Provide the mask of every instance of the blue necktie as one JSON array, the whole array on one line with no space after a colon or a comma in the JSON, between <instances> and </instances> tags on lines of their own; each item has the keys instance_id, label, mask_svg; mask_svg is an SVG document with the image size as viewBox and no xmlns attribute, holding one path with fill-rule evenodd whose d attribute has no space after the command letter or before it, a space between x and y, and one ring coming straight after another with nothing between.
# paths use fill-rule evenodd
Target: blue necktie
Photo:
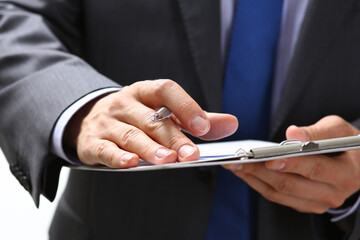
<instances>
[{"instance_id":1,"label":"blue necktie","mask_svg":"<svg viewBox=\"0 0 360 240\"><path fill-rule=\"evenodd\" d=\"M280 25L283 0L237 0L235 13L226 66L223 93L223 112L230 113L238 117L239 123L239 130L228 139L232 140L247 139L266 139L268 135L268 129L270 109L270 93L274 67L276 49ZM254 201L255 193L241 180L228 171L220 168L219 173L213 208L207 230L206 239L236 239L247 240L256 238L256 211Z\"/></svg>"}]
</instances>

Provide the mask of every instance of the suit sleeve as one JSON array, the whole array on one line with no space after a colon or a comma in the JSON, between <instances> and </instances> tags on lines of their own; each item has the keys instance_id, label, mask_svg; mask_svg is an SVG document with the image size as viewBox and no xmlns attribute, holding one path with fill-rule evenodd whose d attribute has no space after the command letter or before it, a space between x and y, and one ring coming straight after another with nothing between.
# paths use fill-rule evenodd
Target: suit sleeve
<instances>
[{"instance_id":1,"label":"suit sleeve","mask_svg":"<svg viewBox=\"0 0 360 240\"><path fill-rule=\"evenodd\" d=\"M13 174L31 195L38 207L40 193L50 200L54 199L56 193L60 169L64 162L57 157L52 155L49 150L51 136L54 125L62 112L78 99L95 90L118 85L100 74L80 58L75 55L81 54L81 13L78 0L28 0L0 1L0 145L8 161Z\"/></svg>"}]
</instances>

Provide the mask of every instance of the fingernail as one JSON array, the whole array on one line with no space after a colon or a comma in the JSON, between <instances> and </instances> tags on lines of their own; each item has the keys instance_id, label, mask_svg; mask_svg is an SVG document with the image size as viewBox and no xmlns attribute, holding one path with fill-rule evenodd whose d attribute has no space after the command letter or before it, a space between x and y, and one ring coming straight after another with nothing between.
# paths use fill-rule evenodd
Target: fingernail
<instances>
[{"instance_id":1,"label":"fingernail","mask_svg":"<svg viewBox=\"0 0 360 240\"><path fill-rule=\"evenodd\" d=\"M181 147L178 153L181 158L185 158L192 155L195 151L195 148L193 146L189 145L185 145Z\"/></svg>"},{"instance_id":2,"label":"fingernail","mask_svg":"<svg viewBox=\"0 0 360 240\"><path fill-rule=\"evenodd\" d=\"M120 160L122 163L126 163L130 161L134 156L134 155L129 153L125 153L121 158Z\"/></svg>"},{"instance_id":3,"label":"fingernail","mask_svg":"<svg viewBox=\"0 0 360 240\"><path fill-rule=\"evenodd\" d=\"M190 125L193 130L203 133L206 133L208 130L210 126L209 121L200 116L196 116L192 118L190 122Z\"/></svg>"},{"instance_id":4,"label":"fingernail","mask_svg":"<svg viewBox=\"0 0 360 240\"><path fill-rule=\"evenodd\" d=\"M164 158L170 155L172 152L171 150L163 148L161 148L157 150L156 153L156 157L161 158L159 159Z\"/></svg>"},{"instance_id":5,"label":"fingernail","mask_svg":"<svg viewBox=\"0 0 360 240\"><path fill-rule=\"evenodd\" d=\"M229 170L234 171L239 171L243 168L243 164L232 164L230 165L229 166Z\"/></svg>"},{"instance_id":6,"label":"fingernail","mask_svg":"<svg viewBox=\"0 0 360 240\"><path fill-rule=\"evenodd\" d=\"M285 161L281 160L276 161L268 162L268 164L267 165L269 169L274 170L282 170L285 166L286 165Z\"/></svg>"}]
</instances>

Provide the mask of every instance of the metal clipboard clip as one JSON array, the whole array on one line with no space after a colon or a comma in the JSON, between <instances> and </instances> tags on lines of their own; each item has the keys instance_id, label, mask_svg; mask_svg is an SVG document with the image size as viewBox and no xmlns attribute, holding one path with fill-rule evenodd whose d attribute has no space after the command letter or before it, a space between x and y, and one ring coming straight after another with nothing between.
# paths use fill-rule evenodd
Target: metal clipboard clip
<instances>
[{"instance_id":1,"label":"metal clipboard clip","mask_svg":"<svg viewBox=\"0 0 360 240\"><path fill-rule=\"evenodd\" d=\"M268 160L281 158L301 156L319 154L324 154L337 152L341 152L351 150L360 149L360 133L359 135L353 136L336 138L304 142L299 140L286 140L275 146L256 148L251 149L250 151L246 151L242 148L238 149L235 153L236 157L242 160L249 160L253 159L255 160L270 159Z\"/></svg>"}]
</instances>

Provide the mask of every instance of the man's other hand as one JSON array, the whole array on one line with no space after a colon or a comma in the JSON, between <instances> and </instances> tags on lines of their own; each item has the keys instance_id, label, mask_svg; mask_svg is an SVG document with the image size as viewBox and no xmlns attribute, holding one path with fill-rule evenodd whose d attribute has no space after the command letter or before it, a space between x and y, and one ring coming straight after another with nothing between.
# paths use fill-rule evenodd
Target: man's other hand
<instances>
[{"instance_id":1,"label":"man's other hand","mask_svg":"<svg viewBox=\"0 0 360 240\"><path fill-rule=\"evenodd\" d=\"M275 160L264 163L247 164L239 165L227 165L225 167L244 180L252 187L269 200L295 209L302 212L323 213L330 208L336 208L342 205L345 200L360 189L360 150L354 150L335 155L316 155ZM348 136L359 134L359 130L338 116L327 116L313 125L305 127L290 126L287 130L286 135L287 139L298 139L303 141L307 141Z\"/></svg>"}]
</instances>

